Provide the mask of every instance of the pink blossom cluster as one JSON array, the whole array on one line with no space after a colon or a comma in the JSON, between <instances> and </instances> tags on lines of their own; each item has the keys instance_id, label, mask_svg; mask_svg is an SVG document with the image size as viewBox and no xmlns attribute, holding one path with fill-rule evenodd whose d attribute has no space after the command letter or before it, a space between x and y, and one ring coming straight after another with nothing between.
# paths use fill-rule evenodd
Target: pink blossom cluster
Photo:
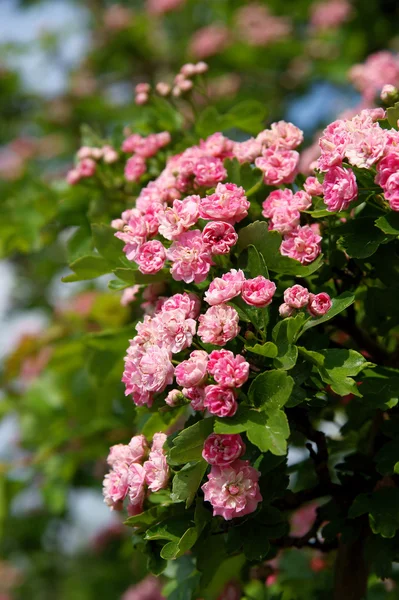
<instances>
[{"instance_id":1,"label":"pink blossom cluster","mask_svg":"<svg viewBox=\"0 0 399 600\"><path fill-rule=\"evenodd\" d=\"M228 29L224 24L214 23L197 30L193 35L189 44L189 50L191 55L198 59L205 59L219 53L227 47L231 39L230 33Z\"/></svg>"},{"instance_id":2,"label":"pink blossom cluster","mask_svg":"<svg viewBox=\"0 0 399 600\"><path fill-rule=\"evenodd\" d=\"M279 310L280 316L287 317L294 315L295 311L306 307L310 315L315 318L325 315L331 308L332 304L330 296L326 293L322 292L318 294L309 293L308 289L298 284L284 290L284 303L280 305Z\"/></svg>"},{"instance_id":3,"label":"pink blossom cluster","mask_svg":"<svg viewBox=\"0 0 399 600\"><path fill-rule=\"evenodd\" d=\"M138 134L129 135L124 141L122 145L122 151L128 153L134 153L127 161L125 167L125 177L127 181L137 182L146 171L146 159L152 157L162 148L170 143L171 139L169 132L165 131L157 134L151 134L145 137Z\"/></svg>"},{"instance_id":4,"label":"pink blossom cluster","mask_svg":"<svg viewBox=\"0 0 399 600\"><path fill-rule=\"evenodd\" d=\"M107 461L111 469L105 476L103 484L104 502L114 510L121 510L125 499L128 498L128 511L131 516L142 512L147 488L154 493L166 487L169 479L169 470L163 450L163 446L166 440L166 435L162 433L155 433L150 452L145 437L141 435L134 436L128 445L119 444L111 447Z\"/></svg>"},{"instance_id":5,"label":"pink blossom cluster","mask_svg":"<svg viewBox=\"0 0 399 600\"><path fill-rule=\"evenodd\" d=\"M321 155L318 161L318 166L321 171L325 171L323 185L324 201L329 211L339 211L348 209L358 193L356 178L352 169L345 167L341 164L345 161L358 168L369 169L376 167L377 172L375 182L382 187L386 199L389 203L392 210L399 211L399 178L398 174L399 154L399 132L394 129L383 129L377 121L385 117L385 111L380 108L360 111L354 118L337 120L328 126L324 131L320 141Z\"/></svg>"},{"instance_id":6,"label":"pink blossom cluster","mask_svg":"<svg viewBox=\"0 0 399 600\"><path fill-rule=\"evenodd\" d=\"M251 279L246 279L242 270L232 269L221 277L214 278L204 296L205 301L213 308L217 306L221 306L235 297L241 294L242 298L247 304L258 307L264 307L270 304L276 289L275 284L261 275Z\"/></svg>"},{"instance_id":7,"label":"pink blossom cluster","mask_svg":"<svg viewBox=\"0 0 399 600\"><path fill-rule=\"evenodd\" d=\"M165 597L161 594L161 590L162 586L158 578L154 576L148 575L142 580L138 583L129 587L122 596L120 600L165 600Z\"/></svg>"},{"instance_id":8,"label":"pink blossom cluster","mask_svg":"<svg viewBox=\"0 0 399 600\"><path fill-rule=\"evenodd\" d=\"M269 229L277 231L284 236L280 248L281 254L299 261L303 264L308 264L314 261L321 252L321 238L317 225L300 225L300 212L306 210L312 205L312 199L310 194L303 190L293 193L290 188L285 188L272 191L262 205L262 215L269 219ZM316 182L312 182L314 186Z\"/></svg>"},{"instance_id":9,"label":"pink blossom cluster","mask_svg":"<svg viewBox=\"0 0 399 600\"><path fill-rule=\"evenodd\" d=\"M321 31L339 27L340 25L349 20L352 13L352 8L350 3L346 0L323 0L312 5L311 10L311 18L310 22L312 27L316 30L320 30Z\"/></svg>"},{"instance_id":10,"label":"pink blossom cluster","mask_svg":"<svg viewBox=\"0 0 399 600\"><path fill-rule=\"evenodd\" d=\"M69 170L66 177L68 184L74 185L82 179L92 177L96 171L97 165L96 161L102 159L105 163L110 164L115 162L118 160L119 156L116 150L111 145L105 145L101 147L96 147L82 146L79 150L77 154L78 161L76 165L73 169Z\"/></svg>"},{"instance_id":11,"label":"pink blossom cluster","mask_svg":"<svg viewBox=\"0 0 399 600\"><path fill-rule=\"evenodd\" d=\"M235 14L235 20L240 40L245 40L246 43L252 46L267 46L273 43L289 36L292 28L289 19L271 14L267 6L256 2L252 2L244 6L240 7Z\"/></svg>"},{"instance_id":12,"label":"pink blossom cluster","mask_svg":"<svg viewBox=\"0 0 399 600\"><path fill-rule=\"evenodd\" d=\"M202 487L205 500L211 503L214 516L222 516L225 520L229 520L249 514L256 510L258 503L262 501L262 497L259 488L259 481L260 473L246 461L238 459L226 466L213 465L208 476L208 480Z\"/></svg>"},{"instance_id":13,"label":"pink blossom cluster","mask_svg":"<svg viewBox=\"0 0 399 600\"><path fill-rule=\"evenodd\" d=\"M353 84L361 93L364 99L368 102L372 102L382 89L385 84L390 84L396 87L399 87L399 55L386 51L381 51L370 55L364 63L353 66L349 72L349 77Z\"/></svg>"},{"instance_id":14,"label":"pink blossom cluster","mask_svg":"<svg viewBox=\"0 0 399 600\"><path fill-rule=\"evenodd\" d=\"M175 10L179 8L184 4L186 0L146 0L146 9L150 15L161 15Z\"/></svg>"}]
</instances>

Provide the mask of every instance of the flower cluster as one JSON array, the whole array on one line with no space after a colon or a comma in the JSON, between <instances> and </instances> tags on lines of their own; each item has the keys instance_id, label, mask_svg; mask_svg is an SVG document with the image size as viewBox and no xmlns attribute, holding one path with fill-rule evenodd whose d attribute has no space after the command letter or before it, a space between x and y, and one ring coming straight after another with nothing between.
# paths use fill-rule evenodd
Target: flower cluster
<instances>
[{"instance_id":1,"label":"flower cluster","mask_svg":"<svg viewBox=\"0 0 399 600\"><path fill-rule=\"evenodd\" d=\"M111 469L105 476L103 484L103 493L106 504L115 510L122 510L124 499L128 498L128 511L131 516L142 512L147 486L153 493L168 486L169 470L163 450L163 446L166 440L166 435L162 433L156 433L153 437L152 447L149 453L147 441L143 435L138 435L132 438L128 445L119 444L111 447L107 461Z\"/></svg>"},{"instance_id":2,"label":"flower cluster","mask_svg":"<svg viewBox=\"0 0 399 600\"><path fill-rule=\"evenodd\" d=\"M151 134L145 137L138 134L129 135L124 141L122 145L122 151L126 153L134 153L127 161L125 167L125 177L127 181L137 182L146 171L146 159L152 157L162 148L170 143L171 139L170 133L165 131L157 134Z\"/></svg>"},{"instance_id":3,"label":"flower cluster","mask_svg":"<svg viewBox=\"0 0 399 600\"><path fill-rule=\"evenodd\" d=\"M380 51L369 56L364 64L358 64L352 67L349 73L349 76L352 82L361 93L366 102L372 102L382 89L385 84L390 84L398 88L399 82L399 55L395 55L388 51Z\"/></svg>"},{"instance_id":4,"label":"flower cluster","mask_svg":"<svg viewBox=\"0 0 399 600\"><path fill-rule=\"evenodd\" d=\"M399 132L394 129L386 129L380 126L377 120L385 118L385 111L381 108L362 111L353 118L337 120L328 126L324 131L320 141L321 155L318 161L318 168L325 173L323 184L324 201L329 211L339 211L348 209L353 201L357 198L358 188L355 175L352 169L343 166L344 161L357 168L368 169L375 167L377 171L375 179L376 184L380 185L392 210L399 211L399 177L398 173L399 157Z\"/></svg>"},{"instance_id":5,"label":"flower cluster","mask_svg":"<svg viewBox=\"0 0 399 600\"><path fill-rule=\"evenodd\" d=\"M256 2L252 2L237 9L235 16L236 25L240 39L245 40L248 45L259 47L267 46L279 40L286 38L290 35L292 27L290 21L287 17L277 16L272 14L267 6Z\"/></svg>"},{"instance_id":6,"label":"flower cluster","mask_svg":"<svg viewBox=\"0 0 399 600\"><path fill-rule=\"evenodd\" d=\"M70 185L74 185L82 179L92 177L96 171L97 165L96 161L102 159L105 163L110 164L115 162L118 160L119 156L116 150L111 145L105 145L101 147L96 147L82 146L77 153L78 162L75 167L68 172L66 177L67 181Z\"/></svg>"},{"instance_id":7,"label":"flower cluster","mask_svg":"<svg viewBox=\"0 0 399 600\"><path fill-rule=\"evenodd\" d=\"M323 316L330 310L332 303L329 295L323 292L316 294L310 293L308 289L298 284L284 290L284 303L280 305L279 310L280 316L285 317L292 316L296 310L306 308L311 316L317 318Z\"/></svg>"}]
</instances>

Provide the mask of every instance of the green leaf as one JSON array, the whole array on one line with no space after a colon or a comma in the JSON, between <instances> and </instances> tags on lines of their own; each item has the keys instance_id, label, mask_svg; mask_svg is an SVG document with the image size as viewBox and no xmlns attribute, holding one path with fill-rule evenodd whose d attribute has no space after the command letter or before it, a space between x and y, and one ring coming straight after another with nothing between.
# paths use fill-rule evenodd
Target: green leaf
<instances>
[{"instance_id":1,"label":"green leaf","mask_svg":"<svg viewBox=\"0 0 399 600\"><path fill-rule=\"evenodd\" d=\"M349 221L337 227L336 231L340 236L339 243L352 258L366 258L374 254L377 250L381 243L388 241L389 239L382 231L375 226L373 218L365 217L360 217Z\"/></svg>"},{"instance_id":2,"label":"green leaf","mask_svg":"<svg viewBox=\"0 0 399 600\"><path fill-rule=\"evenodd\" d=\"M267 112L265 104L255 100L245 100L235 105L226 115L230 121L230 127L235 127L254 135L258 133L263 127Z\"/></svg>"},{"instance_id":3,"label":"green leaf","mask_svg":"<svg viewBox=\"0 0 399 600\"><path fill-rule=\"evenodd\" d=\"M388 487L390 488L383 488L371 494L361 494L357 496L349 510L348 517L355 518L368 513L370 526L374 534L378 534L385 538L393 538L396 532L399 528L399 488Z\"/></svg>"},{"instance_id":4,"label":"green leaf","mask_svg":"<svg viewBox=\"0 0 399 600\"><path fill-rule=\"evenodd\" d=\"M169 276L169 272L167 269L163 269L157 273L153 275L148 275L142 274L139 270L135 269L123 268L118 268L113 270L113 273L120 279L132 285L135 284L140 284L145 285L145 284L162 282L166 280Z\"/></svg>"},{"instance_id":5,"label":"green leaf","mask_svg":"<svg viewBox=\"0 0 399 600\"><path fill-rule=\"evenodd\" d=\"M100 256L90 255L79 258L69 265L74 272L75 273L62 278L62 282L73 282L93 279L105 274L111 272L111 266L107 260Z\"/></svg>"},{"instance_id":6,"label":"green leaf","mask_svg":"<svg viewBox=\"0 0 399 600\"><path fill-rule=\"evenodd\" d=\"M224 159L224 165L227 171L227 178L229 182L241 186L245 189L246 196L249 197L258 191L263 183L263 174L261 170L253 167L248 163L241 164L236 158Z\"/></svg>"},{"instance_id":7,"label":"green leaf","mask_svg":"<svg viewBox=\"0 0 399 600\"><path fill-rule=\"evenodd\" d=\"M249 400L257 407L269 413L282 408L288 400L293 389L294 381L284 370L272 370L259 374L253 381L249 389L248 396Z\"/></svg>"},{"instance_id":8,"label":"green leaf","mask_svg":"<svg viewBox=\"0 0 399 600\"><path fill-rule=\"evenodd\" d=\"M188 507L192 504L208 465L205 460L201 459L201 460L188 463L174 476L171 496L174 502L186 502L186 507Z\"/></svg>"},{"instance_id":9,"label":"green leaf","mask_svg":"<svg viewBox=\"0 0 399 600\"><path fill-rule=\"evenodd\" d=\"M321 255L309 265L303 265L298 261L281 255L280 251L280 247L282 240L281 235L276 231L269 231L268 224L264 221L257 221L243 228L239 233L238 248L241 252L250 245L254 245L265 260L266 265L269 270L280 274L284 274L305 277L313 273L320 268L323 263L323 259Z\"/></svg>"},{"instance_id":10,"label":"green leaf","mask_svg":"<svg viewBox=\"0 0 399 600\"><path fill-rule=\"evenodd\" d=\"M332 299L332 306L328 312L324 316L307 321L303 326L301 334L305 331L322 323L326 322L330 320L350 306L355 300L355 295L349 292L345 292L338 296Z\"/></svg>"},{"instance_id":11,"label":"green leaf","mask_svg":"<svg viewBox=\"0 0 399 600\"><path fill-rule=\"evenodd\" d=\"M250 278L255 278L260 275L261 275L268 279L269 275L268 270L263 257L258 251L255 246L251 245L248 248L248 259L247 268L248 274Z\"/></svg>"},{"instance_id":12,"label":"green leaf","mask_svg":"<svg viewBox=\"0 0 399 600\"><path fill-rule=\"evenodd\" d=\"M392 235L399 236L399 213L392 211L385 215L380 217L375 221L375 225L382 231L386 234Z\"/></svg>"},{"instance_id":13,"label":"green leaf","mask_svg":"<svg viewBox=\"0 0 399 600\"><path fill-rule=\"evenodd\" d=\"M353 350L341 349L336 349L322 350L318 352L310 351L302 347L298 348L303 357L314 365L317 369L323 381L331 386L332 390L339 395L344 396L351 393L358 396L362 396L352 377L357 376L362 370L371 365L361 354Z\"/></svg>"},{"instance_id":14,"label":"green leaf","mask_svg":"<svg viewBox=\"0 0 399 600\"><path fill-rule=\"evenodd\" d=\"M201 460L204 442L208 436L213 432L213 418L208 418L202 420L187 428L182 430L173 440L173 445L168 454L168 462L172 465L176 465L193 461Z\"/></svg>"},{"instance_id":15,"label":"green leaf","mask_svg":"<svg viewBox=\"0 0 399 600\"><path fill-rule=\"evenodd\" d=\"M398 127L399 111L399 102L397 102L393 107L389 107L386 112L387 112L387 119L391 127L395 129L399 128Z\"/></svg>"},{"instance_id":16,"label":"green leaf","mask_svg":"<svg viewBox=\"0 0 399 600\"><path fill-rule=\"evenodd\" d=\"M245 346L246 350L255 354L268 358L274 358L277 356L278 352L277 346L272 342L267 342L263 345L259 344L255 344L254 346Z\"/></svg>"},{"instance_id":17,"label":"green leaf","mask_svg":"<svg viewBox=\"0 0 399 600\"><path fill-rule=\"evenodd\" d=\"M273 410L270 414L266 412L260 412L255 409L250 409L246 407L241 407L234 417L227 419L216 419L215 424L215 432L220 433L237 433L246 432L249 440L254 444L263 452L269 451L273 454L280 456L285 455L287 450L287 440L290 434L288 422L285 413L280 410Z\"/></svg>"},{"instance_id":18,"label":"green leaf","mask_svg":"<svg viewBox=\"0 0 399 600\"><path fill-rule=\"evenodd\" d=\"M390 475L399 473L399 439L396 438L386 443L376 454L375 459L377 466L378 471L383 475Z\"/></svg>"},{"instance_id":19,"label":"green leaf","mask_svg":"<svg viewBox=\"0 0 399 600\"><path fill-rule=\"evenodd\" d=\"M137 515L129 517L124 523L125 525L136 528L139 531L144 531L168 517L183 513L181 505L167 504L169 505L158 505Z\"/></svg>"},{"instance_id":20,"label":"green leaf","mask_svg":"<svg viewBox=\"0 0 399 600\"><path fill-rule=\"evenodd\" d=\"M107 260L112 263L120 263L123 256L123 248L124 244L122 241L115 237L115 230L110 226L103 224L92 224L92 232L94 244L100 254Z\"/></svg>"},{"instance_id":21,"label":"green leaf","mask_svg":"<svg viewBox=\"0 0 399 600\"><path fill-rule=\"evenodd\" d=\"M183 120L182 114L177 110L173 106L170 102L165 99L158 96L152 95L151 100L152 105L150 109L157 124L157 129L161 130L174 131L180 130L182 126Z\"/></svg>"},{"instance_id":22,"label":"green leaf","mask_svg":"<svg viewBox=\"0 0 399 600\"><path fill-rule=\"evenodd\" d=\"M299 333L303 325L305 318L304 313L299 313L294 317L290 317L280 320L275 326L272 333L272 337L278 349L278 354L274 361L275 367L288 370L294 367L297 361L298 354L298 350L294 343L299 336Z\"/></svg>"},{"instance_id":23,"label":"green leaf","mask_svg":"<svg viewBox=\"0 0 399 600\"><path fill-rule=\"evenodd\" d=\"M375 410L378 408L385 410L389 409L397 405L399 401L399 377L394 375L390 377L384 377L378 376L372 377L368 377L364 379L360 388L363 397L363 401L367 404L367 406Z\"/></svg>"}]
</instances>

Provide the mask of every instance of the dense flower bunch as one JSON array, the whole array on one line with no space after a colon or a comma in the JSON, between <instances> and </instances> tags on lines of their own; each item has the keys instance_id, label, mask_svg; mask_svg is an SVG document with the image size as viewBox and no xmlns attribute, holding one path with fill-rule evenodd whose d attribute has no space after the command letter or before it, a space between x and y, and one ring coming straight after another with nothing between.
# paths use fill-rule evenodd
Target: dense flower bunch
<instances>
[{"instance_id":1,"label":"dense flower bunch","mask_svg":"<svg viewBox=\"0 0 399 600\"><path fill-rule=\"evenodd\" d=\"M342 523L370 514L372 535L391 534L395 525L381 515L398 501L392 479L396 462L387 462L384 452L367 475L357 472L357 457L342 466L345 475L336 477L329 456L329 439L321 428L330 414L345 415L344 428L351 428L359 456L370 443L368 438L375 409L385 414L387 445L394 427L389 411L396 406L395 337L391 335L387 351L376 328L381 316L372 314L384 295L388 295L386 335L396 328L393 307L396 301L386 286L396 274L399 197L398 107L364 109L355 116L339 119L327 126L319 140L319 155L307 177L301 171L302 130L282 120L240 142L216 130L201 140L162 131L148 135L127 130L116 160L107 164L116 188L128 197L122 215L113 214L111 225L94 225L93 240L98 253L72 263L72 280L84 278L93 264L117 277L108 285L121 293L121 304L134 315L133 333L124 358L125 395L131 397L139 431L129 444L112 446L108 458L110 470L104 477L104 499L111 509L126 507L136 538L150 557L153 571L158 574L169 561L191 556L199 573L218 568L207 563L208 545L212 563L222 554L227 562L240 559L237 583L221 578L212 599L232 588L236 592L252 566L262 569L267 586L276 586L287 546L327 552L341 544ZM289 481L286 460L289 442L299 446L308 439L309 456L299 490ZM312 573L325 572L328 561L317 551L308 562ZM192 597L208 597L203 577L193 588ZM180 81L194 77L191 65L183 66ZM97 165L92 181L101 176L103 165ZM395 90L385 87L384 93L391 101ZM99 160L80 151L80 160ZM294 525L303 510L303 529ZM349 492L345 480L353 478ZM307 490L310 478L318 480Z\"/></svg>"},{"instance_id":2,"label":"dense flower bunch","mask_svg":"<svg viewBox=\"0 0 399 600\"><path fill-rule=\"evenodd\" d=\"M364 99L368 103L373 102L385 85L389 84L397 87L399 84L399 56L387 51L381 51L370 55L364 63L355 65L351 68L349 75L350 79L354 85L361 93Z\"/></svg>"}]
</instances>

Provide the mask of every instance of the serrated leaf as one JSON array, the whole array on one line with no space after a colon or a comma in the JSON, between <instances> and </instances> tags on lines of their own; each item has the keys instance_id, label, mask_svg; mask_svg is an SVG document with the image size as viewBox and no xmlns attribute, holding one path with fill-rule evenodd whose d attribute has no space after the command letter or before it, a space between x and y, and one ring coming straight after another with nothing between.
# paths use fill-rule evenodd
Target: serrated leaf
<instances>
[{"instance_id":1,"label":"serrated leaf","mask_svg":"<svg viewBox=\"0 0 399 600\"><path fill-rule=\"evenodd\" d=\"M191 505L194 499L208 465L204 459L188 463L173 477L172 493L171 496L174 502L181 502L185 501L187 508Z\"/></svg>"},{"instance_id":2,"label":"serrated leaf","mask_svg":"<svg viewBox=\"0 0 399 600\"><path fill-rule=\"evenodd\" d=\"M249 400L257 407L269 413L282 408L288 400L293 389L294 381L284 370L272 370L259 374L253 381L249 389L248 396Z\"/></svg>"},{"instance_id":3,"label":"serrated leaf","mask_svg":"<svg viewBox=\"0 0 399 600\"><path fill-rule=\"evenodd\" d=\"M101 256L102 256L111 263L120 263L121 259L124 255L123 250L124 243L115 236L115 230L110 226L103 224L93 224L91 225L94 244Z\"/></svg>"},{"instance_id":4,"label":"serrated leaf","mask_svg":"<svg viewBox=\"0 0 399 600\"><path fill-rule=\"evenodd\" d=\"M398 212L391 211L385 215L380 217L375 221L375 225L382 231L386 234L392 235L399 236L399 216Z\"/></svg>"},{"instance_id":5,"label":"serrated leaf","mask_svg":"<svg viewBox=\"0 0 399 600\"><path fill-rule=\"evenodd\" d=\"M168 462L172 465L176 465L193 461L201 460L204 442L208 436L213 432L213 418L208 418L202 420L187 428L182 430L173 440L173 445L168 454Z\"/></svg>"},{"instance_id":6,"label":"serrated leaf","mask_svg":"<svg viewBox=\"0 0 399 600\"><path fill-rule=\"evenodd\" d=\"M107 260L100 256L92 255L88 255L77 259L77 260L70 264L70 268L75 272L72 274L62 278L62 282L73 282L93 279L111 272L111 266Z\"/></svg>"},{"instance_id":7,"label":"serrated leaf","mask_svg":"<svg viewBox=\"0 0 399 600\"><path fill-rule=\"evenodd\" d=\"M245 349L250 352L268 358L274 358L277 356L278 352L277 346L272 342L267 342L264 344L256 344L253 346L246 346Z\"/></svg>"}]
</instances>

